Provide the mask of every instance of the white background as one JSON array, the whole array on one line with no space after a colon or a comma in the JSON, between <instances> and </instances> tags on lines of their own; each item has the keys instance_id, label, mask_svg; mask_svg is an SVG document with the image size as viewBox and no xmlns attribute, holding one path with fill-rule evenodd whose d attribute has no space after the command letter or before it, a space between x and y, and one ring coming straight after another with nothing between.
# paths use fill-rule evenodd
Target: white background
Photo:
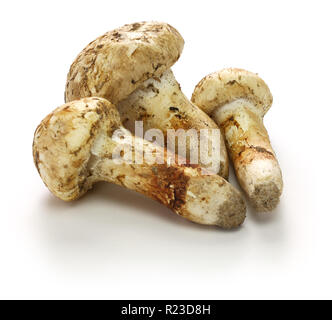
<instances>
[{"instance_id":1,"label":"white background","mask_svg":"<svg viewBox=\"0 0 332 320\"><path fill-rule=\"evenodd\" d=\"M1 1L0 8L1 171L0 244L0 298L56 298L211 299L284 299L331 298L331 272L332 216L330 188L331 172L332 49L331 34L332 30L331 1L155 1ZM66 75L74 58L89 42L105 32L126 24L144 20L158 20L168 22L178 29L186 41L184 53L173 69L185 93L190 97L196 83L204 76L225 67L241 67L257 73L268 83L274 96L274 104L264 120L283 171L285 188L279 209L266 216L256 215L250 208L244 226L234 232L200 226L183 220L153 201L113 185L100 184L80 201L68 204L54 198L43 184L33 164L31 148L34 131L40 120L56 107L62 104Z\"/></svg>"}]
</instances>

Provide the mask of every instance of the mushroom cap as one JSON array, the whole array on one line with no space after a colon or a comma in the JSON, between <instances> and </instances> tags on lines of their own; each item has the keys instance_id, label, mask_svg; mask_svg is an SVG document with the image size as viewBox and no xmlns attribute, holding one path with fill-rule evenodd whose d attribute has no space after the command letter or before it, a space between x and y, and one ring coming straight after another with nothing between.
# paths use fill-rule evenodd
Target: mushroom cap
<instances>
[{"instance_id":1,"label":"mushroom cap","mask_svg":"<svg viewBox=\"0 0 332 320\"><path fill-rule=\"evenodd\" d=\"M191 100L204 111L210 115L218 108L237 99L245 99L251 101L262 118L272 105L273 99L271 92L265 82L256 74L242 69L228 68L209 75L199 82L199 83L196 87Z\"/></svg>"},{"instance_id":2,"label":"mushroom cap","mask_svg":"<svg viewBox=\"0 0 332 320\"><path fill-rule=\"evenodd\" d=\"M182 52L184 44L184 40L177 30L165 23L153 22L144 22L127 25L105 34L89 44L78 56L71 66L67 79L65 94L65 99L67 102L86 97L96 96L105 98L115 104L124 99L142 84L146 80L152 77L159 77L178 60Z\"/></svg>"},{"instance_id":3,"label":"mushroom cap","mask_svg":"<svg viewBox=\"0 0 332 320\"><path fill-rule=\"evenodd\" d=\"M68 103L58 108L46 117L37 128L34 136L33 149L33 153L35 164L43 181L52 193L59 198L66 201L75 200L85 193L91 186L86 182L90 174L88 167L88 163L91 156L91 149L94 142L99 133L108 131L112 128L117 128L121 125L119 115L116 109L111 103L104 99L100 98L86 98L81 100Z\"/></svg>"}]
</instances>

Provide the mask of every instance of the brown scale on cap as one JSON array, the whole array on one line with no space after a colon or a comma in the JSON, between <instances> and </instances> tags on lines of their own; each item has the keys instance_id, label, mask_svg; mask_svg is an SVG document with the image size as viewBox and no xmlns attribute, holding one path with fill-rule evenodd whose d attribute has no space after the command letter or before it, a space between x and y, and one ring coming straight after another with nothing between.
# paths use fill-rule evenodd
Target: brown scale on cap
<instances>
[{"instance_id":1,"label":"brown scale on cap","mask_svg":"<svg viewBox=\"0 0 332 320\"><path fill-rule=\"evenodd\" d=\"M278 205L283 187L282 174L268 135L263 123L264 116L271 106L273 101L272 95L267 85L258 75L241 69L225 69L205 77L196 87L192 97L192 101L215 120L224 131L227 145L239 182L254 206L259 211L271 211Z\"/></svg>"},{"instance_id":2,"label":"brown scale on cap","mask_svg":"<svg viewBox=\"0 0 332 320\"><path fill-rule=\"evenodd\" d=\"M130 132L122 127L119 114L115 107L108 100L93 97L71 102L58 108L45 118L38 127L35 133L33 147L34 160L39 173L45 184L54 195L65 201L72 201L81 197L98 181L107 181L141 193L160 202L179 215L194 222L207 225L215 225L225 228L233 228L242 224L245 218L246 210L245 204L239 192L220 176L214 175L204 175L202 168L169 162L174 156L169 154L166 150L140 138L132 136ZM135 157L144 155L144 161L128 161L128 155ZM114 152L118 150L131 150L131 152Z\"/></svg>"},{"instance_id":3,"label":"brown scale on cap","mask_svg":"<svg viewBox=\"0 0 332 320\"><path fill-rule=\"evenodd\" d=\"M89 44L79 55L72 65L68 75L65 96L67 102L81 98L92 96L103 97L116 105L120 113L122 122L129 130L133 131L135 121L143 121L145 131L152 129L160 129L166 135L168 129L195 129L200 135L200 130L204 129L219 130L218 126L203 112L189 101L182 92L180 87L170 69L179 58L183 50L184 40L177 30L165 23L153 22L145 22L128 25L107 33ZM199 164L210 169L224 177L228 177L229 164L224 139L217 139L210 136L209 140L219 144L220 152L215 155L211 147L207 152L202 152ZM186 148L186 155L188 159L192 149L198 146L187 143ZM215 167L211 168L210 161L211 157ZM206 142L209 147L212 143Z\"/></svg>"},{"instance_id":4,"label":"brown scale on cap","mask_svg":"<svg viewBox=\"0 0 332 320\"><path fill-rule=\"evenodd\" d=\"M97 96L105 98L115 104L125 98L142 84L146 80L153 76L159 77L178 60L182 52L184 44L184 40L176 29L165 23L151 22L143 22L124 26L113 31L108 32L91 43L81 52L73 63L68 74L65 96L67 102L90 96Z\"/></svg>"}]
</instances>

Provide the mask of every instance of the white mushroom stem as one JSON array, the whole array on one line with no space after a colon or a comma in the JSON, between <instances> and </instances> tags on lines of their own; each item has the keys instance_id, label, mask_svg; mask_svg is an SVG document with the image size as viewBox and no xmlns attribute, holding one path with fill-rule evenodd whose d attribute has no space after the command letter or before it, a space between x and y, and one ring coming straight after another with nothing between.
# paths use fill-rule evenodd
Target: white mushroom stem
<instances>
[{"instance_id":1,"label":"white mushroom stem","mask_svg":"<svg viewBox=\"0 0 332 320\"><path fill-rule=\"evenodd\" d=\"M91 149L91 156L86 168L90 173L85 184L87 190L97 181L105 181L117 184L129 189L136 191L156 200L165 205L181 216L194 222L207 225L215 225L225 228L231 228L241 225L245 218L245 205L239 192L220 176L214 175L203 175L201 169L184 165L168 164L172 157L167 157L166 150L140 138L132 136L130 132L125 129L121 129L123 137L114 139L103 132L99 133ZM113 157L115 148L134 151L128 154L120 152L120 157ZM144 163L136 163L134 159L141 159L144 154ZM156 158L159 163L151 164ZM127 161L132 157L133 162ZM121 156L123 161L119 163Z\"/></svg>"},{"instance_id":2,"label":"white mushroom stem","mask_svg":"<svg viewBox=\"0 0 332 320\"><path fill-rule=\"evenodd\" d=\"M135 128L135 121L143 121L145 131L152 129L158 129L162 131L164 135L166 144L167 130L180 130L193 131L197 133L197 138L196 142L192 139L190 144L188 139L183 156L188 159L198 151L198 164L203 167L208 168L213 172L217 173L226 178L228 177L228 158L224 140L222 135L217 138L212 135L212 130L219 130L218 126L213 122L211 118L191 102L187 98L183 93L171 70L167 70L160 78L152 78L144 82L141 87L124 100L116 105L120 113L122 124L133 133ZM200 140L200 132L203 128L209 130L209 137L203 143L204 151L200 152L201 145ZM168 143L167 147L172 150L178 150L177 145L172 145Z\"/></svg>"},{"instance_id":3,"label":"white mushroom stem","mask_svg":"<svg viewBox=\"0 0 332 320\"><path fill-rule=\"evenodd\" d=\"M236 174L240 183L255 207L260 211L268 211L274 209L278 203L283 187L282 176L280 168L274 152L271 146L270 140L267 131L264 126L262 116L253 103L245 99L238 99L215 109L212 115L213 119L219 124L224 131L228 149L233 162Z\"/></svg>"}]
</instances>

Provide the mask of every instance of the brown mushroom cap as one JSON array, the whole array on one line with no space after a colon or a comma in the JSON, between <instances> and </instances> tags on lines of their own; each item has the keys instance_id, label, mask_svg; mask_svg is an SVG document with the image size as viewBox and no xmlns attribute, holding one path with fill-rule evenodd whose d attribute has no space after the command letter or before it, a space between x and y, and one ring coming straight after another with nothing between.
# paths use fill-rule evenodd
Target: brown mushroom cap
<instances>
[{"instance_id":1,"label":"brown mushroom cap","mask_svg":"<svg viewBox=\"0 0 332 320\"><path fill-rule=\"evenodd\" d=\"M237 99L245 99L252 102L261 116L263 117L272 105L273 99L271 92L266 84L257 74L241 69L228 68L207 76L197 85L192 97L192 101L204 111L210 115L218 108Z\"/></svg>"},{"instance_id":2,"label":"brown mushroom cap","mask_svg":"<svg viewBox=\"0 0 332 320\"><path fill-rule=\"evenodd\" d=\"M107 33L93 41L81 52L73 63L68 74L65 95L66 102L86 97L96 96L105 98L115 104L124 99L142 84L146 80L152 77L159 77L179 59L183 49L184 41L179 32L168 24L155 22L144 22L127 25Z\"/></svg>"},{"instance_id":3,"label":"brown mushroom cap","mask_svg":"<svg viewBox=\"0 0 332 320\"><path fill-rule=\"evenodd\" d=\"M79 101L74 101L66 104L58 108L44 119L38 127L35 133L33 147L34 160L41 177L48 188L59 198L66 201L75 200L85 193L92 185L86 182L89 175L87 165L91 156L91 148L98 133L104 130L108 130L113 127L117 128L121 126L119 114L116 109L111 103L104 99L98 98L87 98Z\"/></svg>"}]
</instances>

